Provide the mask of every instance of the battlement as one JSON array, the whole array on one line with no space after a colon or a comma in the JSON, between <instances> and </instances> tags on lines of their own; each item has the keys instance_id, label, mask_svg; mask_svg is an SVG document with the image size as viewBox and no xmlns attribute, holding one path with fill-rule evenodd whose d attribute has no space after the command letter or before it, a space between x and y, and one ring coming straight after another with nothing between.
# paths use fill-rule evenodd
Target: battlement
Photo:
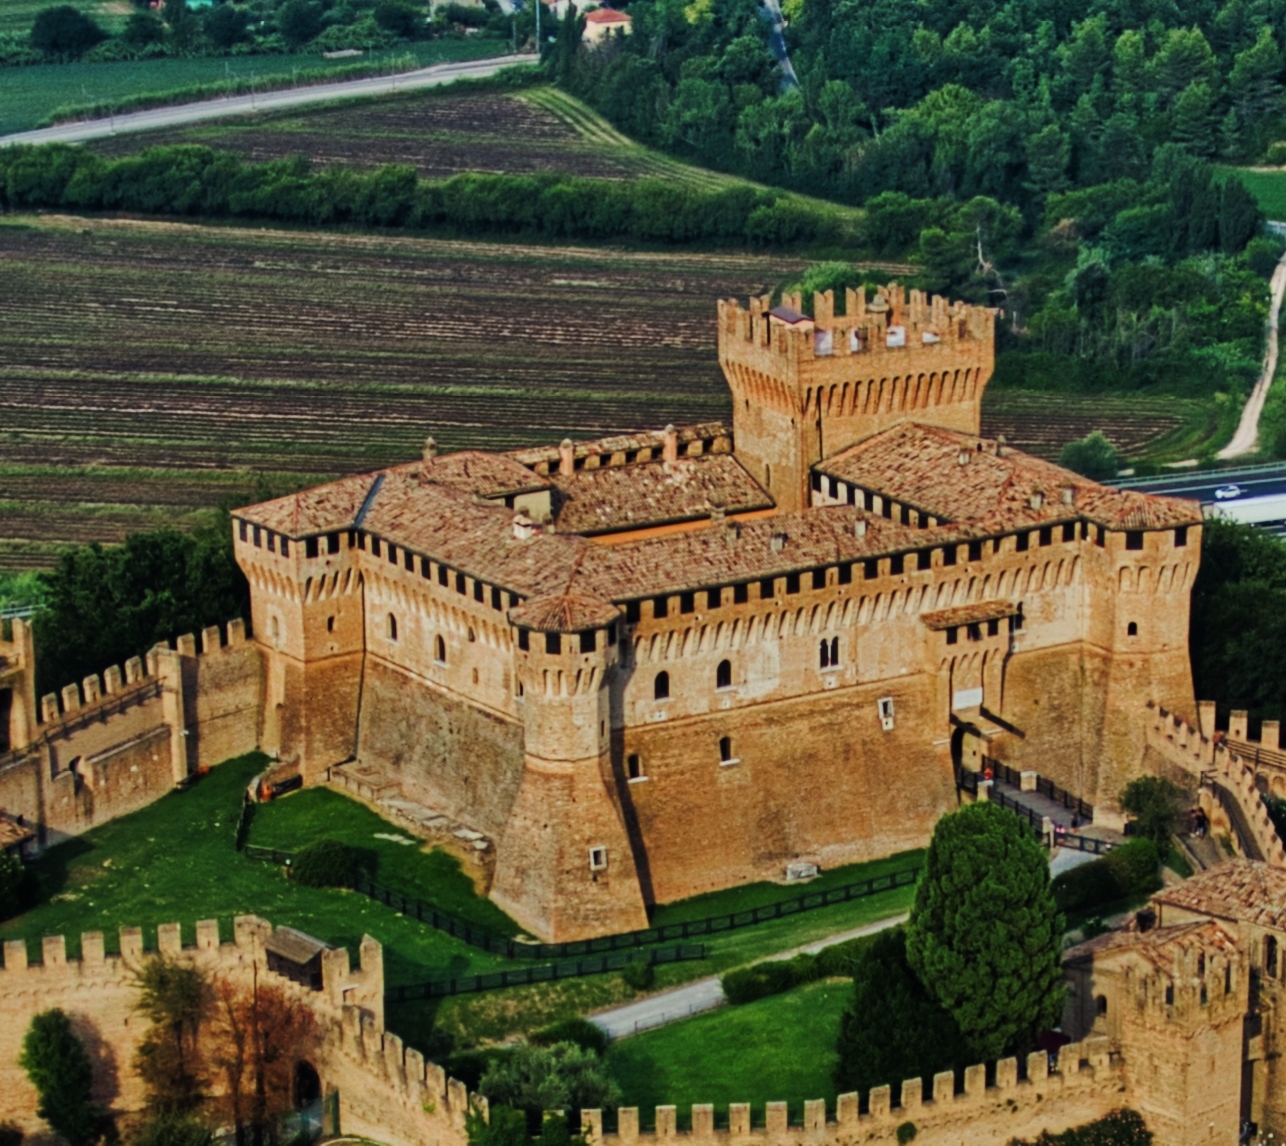
<instances>
[{"instance_id":1,"label":"battlement","mask_svg":"<svg viewBox=\"0 0 1286 1146\"><path fill-rule=\"evenodd\" d=\"M1037 1116L1050 1129L1095 1117L1097 1107L1119 1095L1123 1077L1122 1064L1107 1038L1098 1037L1062 1047L1053 1064L1045 1050L1030 1053L1022 1064L1013 1057L965 1068L961 1088L953 1071L936 1073L927 1094L921 1078L879 1087L862 1096L854 1092L839 1095L832 1119L824 1099L806 1101L801 1131L822 1140L850 1141L859 1132L865 1141L894 1141L898 1125L913 1121L919 1132L971 1124L1001 1110L1006 1117L1006 1136L1024 1128L1028 1116ZM591 1143L629 1144L640 1141L681 1139L695 1146L748 1139L781 1142L800 1126L791 1127L786 1102L767 1102L764 1127L753 1127L750 1103L730 1104L727 1127L716 1129L713 1104L692 1105L690 1130L678 1131L677 1106L657 1106L653 1133L641 1132L638 1108L624 1107L617 1112L618 1131L605 1135L601 1110L582 1111L582 1131ZM1064 1106L1070 1107L1067 1120L1060 1119L1058 1111Z\"/></svg>"},{"instance_id":2,"label":"battlement","mask_svg":"<svg viewBox=\"0 0 1286 1146\"><path fill-rule=\"evenodd\" d=\"M118 709L122 701L141 700L156 694L156 686L163 674L162 659L166 653L175 652L181 657L204 656L244 644L246 640L244 620L237 618L227 624L225 647L220 626L209 626L201 630L199 655L196 635L189 633L178 636L172 648L168 641L158 643L143 657L131 657L124 664L124 673L119 665L111 665L100 674L91 674L78 684L73 682L63 687L59 693L47 693L40 700L40 723L43 729L66 723L69 718L79 715L98 715L98 707L115 704Z\"/></svg>"}]
</instances>

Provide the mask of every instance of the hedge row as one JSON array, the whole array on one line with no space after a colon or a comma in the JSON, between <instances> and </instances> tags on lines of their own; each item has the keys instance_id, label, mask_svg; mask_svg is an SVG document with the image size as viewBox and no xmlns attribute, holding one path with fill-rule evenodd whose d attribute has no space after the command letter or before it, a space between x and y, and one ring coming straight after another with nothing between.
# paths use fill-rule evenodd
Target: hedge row
<instances>
[{"instance_id":1,"label":"hedge row","mask_svg":"<svg viewBox=\"0 0 1286 1146\"><path fill-rule=\"evenodd\" d=\"M1131 897L1149 894L1161 887L1159 855L1155 844L1151 839L1142 838L1132 840L1114 849L1102 858L1080 865L1057 876L1052 882L1052 889L1057 906L1063 911L1079 911Z\"/></svg>"},{"instance_id":2,"label":"hedge row","mask_svg":"<svg viewBox=\"0 0 1286 1146\"><path fill-rule=\"evenodd\" d=\"M721 982L727 1002L734 1004L743 1004L787 991L797 986L827 978L852 976L857 959L872 939L864 936L852 939L824 948L816 954L802 953L788 960L771 960L731 971L722 977Z\"/></svg>"},{"instance_id":3,"label":"hedge row","mask_svg":"<svg viewBox=\"0 0 1286 1146\"><path fill-rule=\"evenodd\" d=\"M137 155L111 159L68 145L0 147L0 205L7 209L38 208L97 210L214 218L244 217L310 224L350 223L384 227L448 226L462 231L536 234L562 238L617 239L672 243L704 242L778 246L833 238L838 230L833 215L776 192L740 186L713 191L657 180L608 180L557 174L521 175L463 174L439 181L422 180L410 166L387 165L366 173L340 167L314 168L305 157L258 163L200 146L185 145L151 148Z\"/></svg>"}]
</instances>

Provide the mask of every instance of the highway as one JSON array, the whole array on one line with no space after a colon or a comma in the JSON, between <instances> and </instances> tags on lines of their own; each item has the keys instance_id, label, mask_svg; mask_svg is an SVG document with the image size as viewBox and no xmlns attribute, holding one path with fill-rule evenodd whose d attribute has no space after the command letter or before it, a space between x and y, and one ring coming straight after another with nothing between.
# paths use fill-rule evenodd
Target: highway
<instances>
[{"instance_id":1,"label":"highway","mask_svg":"<svg viewBox=\"0 0 1286 1146\"><path fill-rule=\"evenodd\" d=\"M1125 480L1109 484L1138 491L1197 500L1201 502L1206 516L1220 516L1257 525L1286 535L1286 463L1217 470L1188 470L1156 478ZM1221 489L1226 496L1216 496Z\"/></svg>"},{"instance_id":2,"label":"highway","mask_svg":"<svg viewBox=\"0 0 1286 1146\"><path fill-rule=\"evenodd\" d=\"M536 63L535 54L528 54L440 64L413 71L324 84L231 96L116 115L101 119L69 123L0 137L0 146L12 144L77 143L118 134L185 125L201 121L289 108L316 103L401 92L441 85L463 78L486 78L505 68Z\"/></svg>"}]
</instances>

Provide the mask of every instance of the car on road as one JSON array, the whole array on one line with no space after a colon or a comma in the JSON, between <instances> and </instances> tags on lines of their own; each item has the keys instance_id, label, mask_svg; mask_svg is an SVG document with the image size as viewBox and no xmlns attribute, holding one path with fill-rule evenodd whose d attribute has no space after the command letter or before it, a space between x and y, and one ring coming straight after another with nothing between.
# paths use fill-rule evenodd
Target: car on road
<instances>
[{"instance_id":1,"label":"car on road","mask_svg":"<svg viewBox=\"0 0 1286 1146\"><path fill-rule=\"evenodd\" d=\"M1214 496L1216 500L1227 500L1234 499L1242 495L1243 489L1239 486L1235 484L1228 484L1215 489Z\"/></svg>"}]
</instances>

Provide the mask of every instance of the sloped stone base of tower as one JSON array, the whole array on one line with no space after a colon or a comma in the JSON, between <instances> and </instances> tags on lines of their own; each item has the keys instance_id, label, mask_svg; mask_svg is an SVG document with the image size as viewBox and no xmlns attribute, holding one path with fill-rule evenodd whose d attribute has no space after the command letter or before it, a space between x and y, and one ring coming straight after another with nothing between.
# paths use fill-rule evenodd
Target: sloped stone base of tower
<instances>
[{"instance_id":1,"label":"sloped stone base of tower","mask_svg":"<svg viewBox=\"0 0 1286 1146\"><path fill-rule=\"evenodd\" d=\"M618 808L610 795L601 770L605 765L594 759L570 763L552 763L528 757L521 785L498 854L491 898L531 933L548 942L564 942L647 927L647 914L630 843Z\"/></svg>"}]
</instances>

